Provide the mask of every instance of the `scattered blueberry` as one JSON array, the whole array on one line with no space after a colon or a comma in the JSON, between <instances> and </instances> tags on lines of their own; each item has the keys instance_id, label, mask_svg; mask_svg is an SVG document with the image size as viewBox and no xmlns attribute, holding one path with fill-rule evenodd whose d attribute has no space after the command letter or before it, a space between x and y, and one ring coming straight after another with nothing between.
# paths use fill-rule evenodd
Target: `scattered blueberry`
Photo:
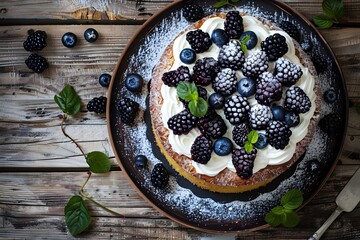
<instances>
[{"instance_id":1,"label":"scattered blueberry","mask_svg":"<svg viewBox=\"0 0 360 240\"><path fill-rule=\"evenodd\" d=\"M125 86L129 91L134 92L140 92L142 89L143 84L143 80L142 76L136 73L130 73L132 74L128 74L125 80Z\"/></svg>"},{"instance_id":2,"label":"scattered blueberry","mask_svg":"<svg viewBox=\"0 0 360 240\"><path fill-rule=\"evenodd\" d=\"M285 111L283 107L281 106L273 106L271 109L273 116L273 120L282 121L284 120L285 116Z\"/></svg>"},{"instance_id":3,"label":"scattered blueberry","mask_svg":"<svg viewBox=\"0 0 360 240\"><path fill-rule=\"evenodd\" d=\"M237 89L241 96L246 97L248 97L254 94L255 94L256 89L256 85L255 81L249 78L244 78L240 80L237 85Z\"/></svg>"},{"instance_id":4,"label":"scattered blueberry","mask_svg":"<svg viewBox=\"0 0 360 240\"><path fill-rule=\"evenodd\" d=\"M212 32L211 37L211 39L217 46L221 48L224 45L228 43L230 39L229 38L224 30L220 29L216 29Z\"/></svg>"},{"instance_id":5,"label":"scattered blueberry","mask_svg":"<svg viewBox=\"0 0 360 240\"><path fill-rule=\"evenodd\" d=\"M247 31L243 33L242 34L240 37L240 42L244 37L248 36L251 38L247 41L243 43L246 45L246 46L248 50L252 49L257 45L258 39L256 34L252 31Z\"/></svg>"},{"instance_id":6,"label":"scattered blueberry","mask_svg":"<svg viewBox=\"0 0 360 240\"><path fill-rule=\"evenodd\" d=\"M224 107L225 103L225 99L223 95L219 93L215 93L217 92L213 93L209 96L209 101L208 99L210 107L214 109L220 109Z\"/></svg>"},{"instance_id":7,"label":"scattered blueberry","mask_svg":"<svg viewBox=\"0 0 360 240\"><path fill-rule=\"evenodd\" d=\"M104 87L108 87L110 83L111 77L111 75L106 73L104 73L100 75L99 80L99 84Z\"/></svg>"},{"instance_id":8,"label":"scattered blueberry","mask_svg":"<svg viewBox=\"0 0 360 240\"><path fill-rule=\"evenodd\" d=\"M258 133L258 140L254 145L256 148L261 149L265 148L268 144L268 140L266 135L263 133Z\"/></svg>"},{"instance_id":9,"label":"scattered blueberry","mask_svg":"<svg viewBox=\"0 0 360 240\"><path fill-rule=\"evenodd\" d=\"M297 126L300 122L300 118L299 114L291 111L290 112L286 112L285 115L285 122L289 127L293 127Z\"/></svg>"},{"instance_id":10,"label":"scattered blueberry","mask_svg":"<svg viewBox=\"0 0 360 240\"><path fill-rule=\"evenodd\" d=\"M331 89L330 89L326 91L325 91L324 95L323 95L325 102L330 103L334 103L337 99L337 95L335 91Z\"/></svg>"},{"instance_id":11,"label":"scattered blueberry","mask_svg":"<svg viewBox=\"0 0 360 240\"><path fill-rule=\"evenodd\" d=\"M97 40L99 36L98 32L95 29L91 28L87 28L89 29L85 30L84 35L85 40L91 43L96 41Z\"/></svg>"},{"instance_id":12,"label":"scattered blueberry","mask_svg":"<svg viewBox=\"0 0 360 240\"><path fill-rule=\"evenodd\" d=\"M220 137L222 138L217 139L214 144L214 151L217 155L222 156L224 156L230 154L233 148L233 145L230 139L225 137Z\"/></svg>"},{"instance_id":13,"label":"scattered blueberry","mask_svg":"<svg viewBox=\"0 0 360 240\"><path fill-rule=\"evenodd\" d=\"M183 63L188 64L194 63L196 59L196 55L195 51L189 48L187 48L183 49L180 53L180 59Z\"/></svg>"},{"instance_id":14,"label":"scattered blueberry","mask_svg":"<svg viewBox=\"0 0 360 240\"><path fill-rule=\"evenodd\" d=\"M62 39L62 43L65 47L69 48L73 48L76 45L77 41L77 37L74 33L70 32L68 32L63 35L61 41Z\"/></svg>"},{"instance_id":15,"label":"scattered blueberry","mask_svg":"<svg viewBox=\"0 0 360 240\"><path fill-rule=\"evenodd\" d=\"M147 164L148 158L147 160L146 156L142 155L137 155L135 158L135 165L140 168L144 168Z\"/></svg>"},{"instance_id":16,"label":"scattered blueberry","mask_svg":"<svg viewBox=\"0 0 360 240\"><path fill-rule=\"evenodd\" d=\"M318 173L320 171L321 167L320 162L318 160L314 159L307 162L307 169L312 173Z\"/></svg>"}]
</instances>

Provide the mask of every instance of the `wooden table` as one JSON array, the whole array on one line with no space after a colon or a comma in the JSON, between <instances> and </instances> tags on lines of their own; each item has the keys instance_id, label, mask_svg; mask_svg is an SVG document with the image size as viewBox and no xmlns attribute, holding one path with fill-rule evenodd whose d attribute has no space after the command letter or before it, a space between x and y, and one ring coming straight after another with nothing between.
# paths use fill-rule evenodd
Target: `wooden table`
<instances>
[{"instance_id":1,"label":"wooden table","mask_svg":"<svg viewBox=\"0 0 360 240\"><path fill-rule=\"evenodd\" d=\"M110 156L113 165L109 174L94 174L85 190L88 194L119 213L124 214L126 218L116 217L90 203L90 210L94 220L88 231L81 236L88 239L151 238L200 239L204 237L219 237L183 227L164 217L142 199L132 188L116 163L109 141L105 116L87 112L86 105L89 100L97 96L106 95L107 90L98 84L99 74L112 72L119 56L130 38L146 19L171 2L170 0L142 1L128 0L126 8L116 1L65 0L60 1L24 0L10 0L0 2L0 188L0 238L21 239L47 238L56 239L72 238L65 227L63 208L70 197L77 192L87 176L87 164L76 146L62 135L58 115L62 113L53 100L54 95L59 93L66 82L72 84L82 99L81 113L69 122L66 130L87 152L95 150L104 151ZM356 112L355 106L360 103L360 0L345 0L345 15L338 26L321 32L332 48L341 66L346 82L350 102L348 135L336 169L324 187L309 204L299 211L302 221L296 229L270 228L261 231L224 236L233 239L305 239L310 235L322 224L335 208L335 197L360 165L360 113ZM29 53L24 50L22 45L29 29L39 29L48 32L48 46L40 53L50 61L51 67L42 74L35 74L28 69L24 62ZM360 206L352 212L342 214L324 235L324 239L360 239ZM302 1L285 0L289 4L309 18L321 13L321 0ZM60 41L62 34L73 31L79 38L79 44L73 49L66 49ZM98 41L92 44L86 43L82 37L84 30L91 26L98 30L101 36Z\"/></svg>"}]
</instances>

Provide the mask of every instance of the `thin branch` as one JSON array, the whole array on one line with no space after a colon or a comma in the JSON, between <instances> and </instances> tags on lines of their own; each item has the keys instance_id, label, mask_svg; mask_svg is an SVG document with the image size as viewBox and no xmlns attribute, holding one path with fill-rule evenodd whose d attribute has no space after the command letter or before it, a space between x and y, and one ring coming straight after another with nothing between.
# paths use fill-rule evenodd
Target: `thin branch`
<instances>
[{"instance_id":1,"label":"thin branch","mask_svg":"<svg viewBox=\"0 0 360 240\"><path fill-rule=\"evenodd\" d=\"M65 126L64 124L67 119L67 117L64 113L64 115L61 122L61 129L64 135L68 138L78 147L85 159L86 159L86 155L85 153L79 144L70 136L65 132Z\"/></svg>"}]
</instances>

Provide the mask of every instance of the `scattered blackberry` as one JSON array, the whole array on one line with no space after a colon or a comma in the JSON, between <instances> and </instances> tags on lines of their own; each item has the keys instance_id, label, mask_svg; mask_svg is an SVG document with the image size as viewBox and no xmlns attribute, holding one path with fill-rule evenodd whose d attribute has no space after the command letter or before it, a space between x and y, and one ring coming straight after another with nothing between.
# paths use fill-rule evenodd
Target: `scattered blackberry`
<instances>
[{"instance_id":1,"label":"scattered blackberry","mask_svg":"<svg viewBox=\"0 0 360 240\"><path fill-rule=\"evenodd\" d=\"M245 60L245 56L238 41L234 40L230 40L228 44L224 45L220 50L218 57L218 61L220 66L223 68L230 68L234 70L240 70Z\"/></svg>"},{"instance_id":2,"label":"scattered blackberry","mask_svg":"<svg viewBox=\"0 0 360 240\"><path fill-rule=\"evenodd\" d=\"M324 73L328 68L329 64L327 58L323 57L318 54L315 53L311 55L311 59L316 69L318 74Z\"/></svg>"},{"instance_id":3,"label":"scattered blackberry","mask_svg":"<svg viewBox=\"0 0 360 240\"><path fill-rule=\"evenodd\" d=\"M190 22L195 22L203 18L204 14L202 7L197 4L187 4L183 9L183 15L186 20Z\"/></svg>"},{"instance_id":4,"label":"scattered blackberry","mask_svg":"<svg viewBox=\"0 0 360 240\"><path fill-rule=\"evenodd\" d=\"M38 30L28 35L27 39L23 42L23 46L26 51L30 51L31 52L35 51L39 51L46 47L47 45L46 41L47 35L45 31L42 31Z\"/></svg>"},{"instance_id":5,"label":"scattered blackberry","mask_svg":"<svg viewBox=\"0 0 360 240\"><path fill-rule=\"evenodd\" d=\"M282 88L281 84L272 74L268 72L261 73L257 81L256 92L255 97L259 104L268 105L274 101L280 100L282 96Z\"/></svg>"},{"instance_id":6,"label":"scattered blackberry","mask_svg":"<svg viewBox=\"0 0 360 240\"><path fill-rule=\"evenodd\" d=\"M220 68L218 65L218 63L214 58L210 57L205 57L197 60L193 68L193 75L194 81L197 85L206 86L210 84L215 78L217 74L220 70Z\"/></svg>"},{"instance_id":7,"label":"scattered blackberry","mask_svg":"<svg viewBox=\"0 0 360 240\"><path fill-rule=\"evenodd\" d=\"M288 126L283 122L281 121L272 121L268 126L266 129L266 134L268 138L268 141L270 145L277 149L283 149L288 145L290 137L292 133Z\"/></svg>"},{"instance_id":8,"label":"scattered blackberry","mask_svg":"<svg viewBox=\"0 0 360 240\"><path fill-rule=\"evenodd\" d=\"M295 25L288 21L282 21L280 24L280 28L284 30L287 33L294 39L298 42L300 42L301 38L301 37L300 33L298 29Z\"/></svg>"},{"instance_id":9,"label":"scattered blackberry","mask_svg":"<svg viewBox=\"0 0 360 240\"><path fill-rule=\"evenodd\" d=\"M106 111L106 106L107 98L103 96L99 96L101 97L95 97L91 100L88 102L87 106L87 110L90 112L101 113L105 113Z\"/></svg>"},{"instance_id":10,"label":"scattered blackberry","mask_svg":"<svg viewBox=\"0 0 360 240\"><path fill-rule=\"evenodd\" d=\"M331 134L335 134L339 132L341 128L341 126L342 118L336 113L331 113L326 115L319 121L319 125L320 129L327 133Z\"/></svg>"},{"instance_id":11,"label":"scattered blackberry","mask_svg":"<svg viewBox=\"0 0 360 240\"><path fill-rule=\"evenodd\" d=\"M238 11L230 11L226 14L226 18L224 24L224 29L229 38L234 39L238 39L244 31L243 20Z\"/></svg>"},{"instance_id":12,"label":"scattered blackberry","mask_svg":"<svg viewBox=\"0 0 360 240\"><path fill-rule=\"evenodd\" d=\"M120 99L116 106L119 112L121 121L124 123L129 124L133 122L135 118L139 108L139 104L136 102L130 99L125 97L125 98Z\"/></svg>"},{"instance_id":13,"label":"scattered blackberry","mask_svg":"<svg viewBox=\"0 0 360 240\"><path fill-rule=\"evenodd\" d=\"M284 58L278 58L280 59L276 60L274 72L275 77L280 81L283 86L290 86L295 84L301 77L303 73L300 66L292 63L288 60Z\"/></svg>"},{"instance_id":14,"label":"scattered blackberry","mask_svg":"<svg viewBox=\"0 0 360 240\"><path fill-rule=\"evenodd\" d=\"M233 128L232 134L233 138L233 139L236 144L241 147L243 147L246 141L247 141L248 135L251 129L247 123L241 123L237 125Z\"/></svg>"},{"instance_id":15,"label":"scattered blackberry","mask_svg":"<svg viewBox=\"0 0 360 240\"><path fill-rule=\"evenodd\" d=\"M245 76L249 78L255 79L262 73L268 70L268 58L265 52L260 50L257 50L249 56L246 59L242 67L242 71Z\"/></svg>"},{"instance_id":16,"label":"scattered blackberry","mask_svg":"<svg viewBox=\"0 0 360 240\"><path fill-rule=\"evenodd\" d=\"M191 147L191 158L196 162L203 164L205 164L210 160L212 151L212 140L207 137L203 135L201 135L197 137Z\"/></svg>"},{"instance_id":17,"label":"scattered blackberry","mask_svg":"<svg viewBox=\"0 0 360 240\"><path fill-rule=\"evenodd\" d=\"M197 118L191 114L189 110L188 109L184 109L184 110L177 114L171 117L167 122L169 129L171 129L175 135L187 134L196 124Z\"/></svg>"},{"instance_id":18,"label":"scattered blackberry","mask_svg":"<svg viewBox=\"0 0 360 240\"><path fill-rule=\"evenodd\" d=\"M189 31L186 35L186 39L190 45L193 50L197 53L201 53L207 51L210 47L212 45L212 41L209 34L206 32L204 32L200 29L196 29L198 30Z\"/></svg>"},{"instance_id":19,"label":"scattered blackberry","mask_svg":"<svg viewBox=\"0 0 360 240\"><path fill-rule=\"evenodd\" d=\"M212 83L212 86L215 91L216 92L221 94L224 96L228 96L235 92L237 88L236 87L237 79L235 70L233 70L229 68L225 68L220 71L217 75L215 79Z\"/></svg>"},{"instance_id":20,"label":"scattered blackberry","mask_svg":"<svg viewBox=\"0 0 360 240\"><path fill-rule=\"evenodd\" d=\"M270 107L263 105L257 104L250 109L249 114L249 121L252 128L257 130L261 130L266 128L268 124L272 119L272 115Z\"/></svg>"},{"instance_id":21,"label":"scattered blackberry","mask_svg":"<svg viewBox=\"0 0 360 240\"><path fill-rule=\"evenodd\" d=\"M261 44L261 49L266 52L267 55L269 59L269 61L274 61L283 56L288 50L288 46L286 42L286 38L280 34L276 33L272 35L271 35L264 40Z\"/></svg>"},{"instance_id":22,"label":"scattered blackberry","mask_svg":"<svg viewBox=\"0 0 360 240\"><path fill-rule=\"evenodd\" d=\"M247 119L248 111L250 110L250 106L246 98L243 97L238 95L232 95L226 100L224 108L224 113L226 118L230 123L234 125L238 124L242 122Z\"/></svg>"},{"instance_id":23,"label":"scattered blackberry","mask_svg":"<svg viewBox=\"0 0 360 240\"><path fill-rule=\"evenodd\" d=\"M246 152L244 148L240 148L242 149L234 149L232 153L232 162L236 170L237 175L242 178L245 179L249 179L252 175L254 163L254 161L256 157L257 150L255 148L249 153Z\"/></svg>"},{"instance_id":24,"label":"scattered blackberry","mask_svg":"<svg viewBox=\"0 0 360 240\"><path fill-rule=\"evenodd\" d=\"M189 68L185 66L181 66L174 70L167 72L165 72L162 77L162 82L163 80L164 84L170 87L176 87L180 81L191 81L191 77Z\"/></svg>"},{"instance_id":25,"label":"scattered blackberry","mask_svg":"<svg viewBox=\"0 0 360 240\"><path fill-rule=\"evenodd\" d=\"M304 113L310 110L311 106L311 102L309 98L304 91L300 88L296 86L292 86L286 91L286 95L284 105L285 110L290 111L294 111L298 113Z\"/></svg>"},{"instance_id":26,"label":"scattered blackberry","mask_svg":"<svg viewBox=\"0 0 360 240\"><path fill-rule=\"evenodd\" d=\"M32 53L25 61L25 63L29 69L30 69L37 73L41 73L46 69L50 66L49 65L46 59L46 58L43 57L35 53Z\"/></svg>"},{"instance_id":27,"label":"scattered blackberry","mask_svg":"<svg viewBox=\"0 0 360 240\"><path fill-rule=\"evenodd\" d=\"M197 123L197 125L202 134L215 139L220 137L224 135L226 133L227 129L226 123L224 121L220 115L219 115L214 111L210 110L204 117L199 119Z\"/></svg>"},{"instance_id":28,"label":"scattered blackberry","mask_svg":"<svg viewBox=\"0 0 360 240\"><path fill-rule=\"evenodd\" d=\"M167 185L169 180L169 175L166 169L162 163L159 163L154 166L154 167L151 174L151 182L153 186L160 189L164 189Z\"/></svg>"}]
</instances>

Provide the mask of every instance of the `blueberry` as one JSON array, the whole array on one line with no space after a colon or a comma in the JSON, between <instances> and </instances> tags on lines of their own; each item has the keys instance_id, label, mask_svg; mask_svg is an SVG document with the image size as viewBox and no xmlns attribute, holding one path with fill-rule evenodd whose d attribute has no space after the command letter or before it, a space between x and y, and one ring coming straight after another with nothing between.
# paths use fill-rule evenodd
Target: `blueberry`
<instances>
[{"instance_id":1,"label":"blueberry","mask_svg":"<svg viewBox=\"0 0 360 240\"><path fill-rule=\"evenodd\" d=\"M246 46L248 50L252 49L257 45L258 39L256 34L252 31L247 31L243 33L240 37L240 41L245 37L247 36L251 38L245 42L244 43Z\"/></svg>"},{"instance_id":2,"label":"blueberry","mask_svg":"<svg viewBox=\"0 0 360 240\"><path fill-rule=\"evenodd\" d=\"M211 37L211 39L217 46L221 48L224 45L228 43L230 39L229 38L225 32L224 30L220 29L216 29L212 32Z\"/></svg>"},{"instance_id":3,"label":"blueberry","mask_svg":"<svg viewBox=\"0 0 360 240\"><path fill-rule=\"evenodd\" d=\"M135 158L135 165L140 168L144 168L146 165L148 160L147 160L146 156L142 155L137 155Z\"/></svg>"},{"instance_id":4,"label":"blueberry","mask_svg":"<svg viewBox=\"0 0 360 240\"><path fill-rule=\"evenodd\" d=\"M196 55L195 51L189 48L187 48L183 49L180 53L180 59L183 63L188 64L194 63L196 59Z\"/></svg>"},{"instance_id":5,"label":"blueberry","mask_svg":"<svg viewBox=\"0 0 360 240\"><path fill-rule=\"evenodd\" d=\"M214 144L214 151L217 155L222 156L224 156L230 154L233 148L233 145L230 139L225 137L220 137L222 138L217 139Z\"/></svg>"},{"instance_id":6,"label":"blueberry","mask_svg":"<svg viewBox=\"0 0 360 240\"><path fill-rule=\"evenodd\" d=\"M256 86L255 81L249 78L244 78L240 80L237 85L237 89L241 96L246 97L248 97L254 94L255 94L256 88Z\"/></svg>"},{"instance_id":7,"label":"blueberry","mask_svg":"<svg viewBox=\"0 0 360 240\"><path fill-rule=\"evenodd\" d=\"M291 111L290 112L286 112L285 115L285 122L289 127L293 127L297 126L300 122L300 118L299 114Z\"/></svg>"},{"instance_id":8,"label":"blueberry","mask_svg":"<svg viewBox=\"0 0 360 240\"><path fill-rule=\"evenodd\" d=\"M325 102L330 103L334 103L337 99L337 95L335 91L331 89L330 89L326 91L325 91L324 95L323 95Z\"/></svg>"},{"instance_id":9,"label":"blueberry","mask_svg":"<svg viewBox=\"0 0 360 240\"><path fill-rule=\"evenodd\" d=\"M95 29L91 28L87 28L89 29L85 30L84 35L85 40L91 43L96 41L97 40L99 36L98 32Z\"/></svg>"},{"instance_id":10,"label":"blueberry","mask_svg":"<svg viewBox=\"0 0 360 240\"><path fill-rule=\"evenodd\" d=\"M210 107L214 109L219 109L223 108L225 103L225 99L223 95L219 93L217 93L215 92L210 95L208 100L209 102Z\"/></svg>"},{"instance_id":11,"label":"blueberry","mask_svg":"<svg viewBox=\"0 0 360 240\"><path fill-rule=\"evenodd\" d=\"M132 74L128 74L125 80L125 86L129 91L134 92L140 92L142 89L143 84L143 80L142 76L136 73L130 73Z\"/></svg>"},{"instance_id":12,"label":"blueberry","mask_svg":"<svg viewBox=\"0 0 360 240\"><path fill-rule=\"evenodd\" d=\"M74 33L68 32L63 35L61 40L62 40L63 45L68 48L72 48L76 45L77 41L77 37Z\"/></svg>"},{"instance_id":13,"label":"blueberry","mask_svg":"<svg viewBox=\"0 0 360 240\"><path fill-rule=\"evenodd\" d=\"M104 73L100 75L99 80L99 84L104 87L108 87L110 83L111 77L111 75L106 73Z\"/></svg>"},{"instance_id":14,"label":"blueberry","mask_svg":"<svg viewBox=\"0 0 360 240\"><path fill-rule=\"evenodd\" d=\"M318 160L314 159L309 161L308 161L306 165L307 165L307 169L312 173L318 173L320 171L321 167L320 162Z\"/></svg>"},{"instance_id":15,"label":"blueberry","mask_svg":"<svg viewBox=\"0 0 360 240\"><path fill-rule=\"evenodd\" d=\"M273 120L282 121L284 121L285 115L285 111L283 107L281 106L273 106L271 109L273 117Z\"/></svg>"},{"instance_id":16,"label":"blueberry","mask_svg":"<svg viewBox=\"0 0 360 240\"><path fill-rule=\"evenodd\" d=\"M258 140L254 145L256 148L261 149L265 148L268 144L268 140L266 135L263 133L258 133Z\"/></svg>"}]
</instances>

